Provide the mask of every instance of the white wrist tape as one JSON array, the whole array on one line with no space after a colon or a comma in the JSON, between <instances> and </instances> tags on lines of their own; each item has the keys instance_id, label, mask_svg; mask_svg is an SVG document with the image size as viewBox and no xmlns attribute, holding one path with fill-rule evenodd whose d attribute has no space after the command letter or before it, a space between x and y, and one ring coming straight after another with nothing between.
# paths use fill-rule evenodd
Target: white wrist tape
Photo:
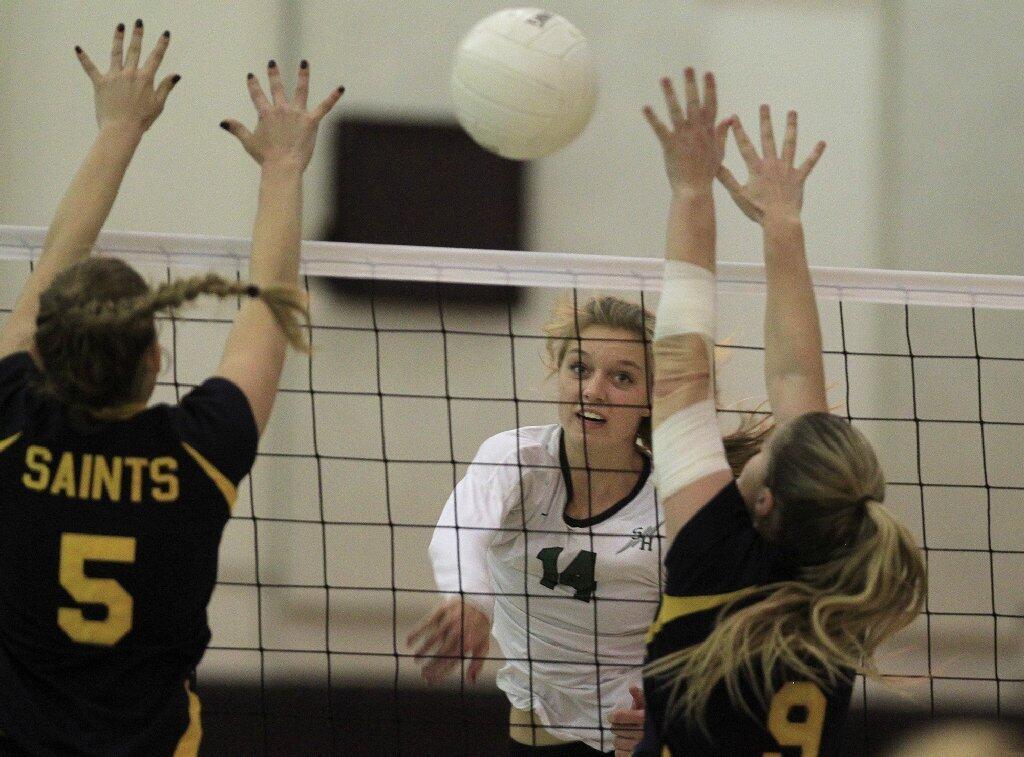
<instances>
[{"instance_id":1,"label":"white wrist tape","mask_svg":"<svg viewBox=\"0 0 1024 757\"><path fill-rule=\"evenodd\" d=\"M714 343L716 318L715 275L710 271L694 264L677 261L665 261L662 291L658 307L654 338L658 339L683 334L700 333L710 345Z\"/></svg>"},{"instance_id":2,"label":"white wrist tape","mask_svg":"<svg viewBox=\"0 0 1024 757\"><path fill-rule=\"evenodd\" d=\"M653 432L653 463L659 497L662 502L689 484L712 473L730 469L725 453L714 402L708 399L680 410L657 425Z\"/></svg>"}]
</instances>

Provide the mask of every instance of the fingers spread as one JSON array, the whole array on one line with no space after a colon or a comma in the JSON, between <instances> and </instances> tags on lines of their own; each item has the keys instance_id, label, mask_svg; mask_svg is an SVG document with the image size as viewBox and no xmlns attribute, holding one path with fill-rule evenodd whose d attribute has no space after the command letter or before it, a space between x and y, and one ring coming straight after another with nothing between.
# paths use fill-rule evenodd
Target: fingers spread
<instances>
[{"instance_id":1,"label":"fingers spread","mask_svg":"<svg viewBox=\"0 0 1024 757\"><path fill-rule=\"evenodd\" d=\"M321 103L313 113L314 120L318 122L324 118L333 108L345 91L345 87L341 86L333 90Z\"/></svg>"},{"instance_id":2,"label":"fingers spread","mask_svg":"<svg viewBox=\"0 0 1024 757\"><path fill-rule=\"evenodd\" d=\"M714 121L717 117L717 110L718 106L717 97L717 88L715 79L713 73L707 72L704 78L704 103L709 112L711 120Z\"/></svg>"},{"instance_id":3,"label":"fingers spread","mask_svg":"<svg viewBox=\"0 0 1024 757\"><path fill-rule=\"evenodd\" d=\"M762 152L763 158L777 157L777 151L770 114L769 106L763 104L760 108L760 124L761 132Z\"/></svg>"},{"instance_id":4,"label":"fingers spread","mask_svg":"<svg viewBox=\"0 0 1024 757\"><path fill-rule=\"evenodd\" d=\"M474 657L467 669L467 677L471 683L475 683L484 665L485 661L482 657Z\"/></svg>"},{"instance_id":5,"label":"fingers spread","mask_svg":"<svg viewBox=\"0 0 1024 757\"><path fill-rule=\"evenodd\" d=\"M797 137L797 112L790 110L787 115L787 122L781 158L786 164L792 166L795 158L796 143Z\"/></svg>"},{"instance_id":6,"label":"fingers spread","mask_svg":"<svg viewBox=\"0 0 1024 757\"><path fill-rule=\"evenodd\" d=\"M76 46L75 51L81 65L86 73L95 85L98 82L102 75L86 53L80 47Z\"/></svg>"},{"instance_id":7,"label":"fingers spread","mask_svg":"<svg viewBox=\"0 0 1024 757\"><path fill-rule=\"evenodd\" d=\"M309 68L307 60L301 60L295 93L295 104L304 111L307 107L309 82Z\"/></svg>"},{"instance_id":8,"label":"fingers spread","mask_svg":"<svg viewBox=\"0 0 1024 757\"><path fill-rule=\"evenodd\" d=\"M823 141L819 141L815 146L811 153L801 166L799 172L805 179L811 172L824 152L827 144Z\"/></svg>"},{"instance_id":9,"label":"fingers spread","mask_svg":"<svg viewBox=\"0 0 1024 757\"><path fill-rule=\"evenodd\" d=\"M674 126L678 128L683 125L686 120L671 81L668 77L661 78L661 84L671 120Z\"/></svg>"},{"instance_id":10,"label":"fingers spread","mask_svg":"<svg viewBox=\"0 0 1024 757\"><path fill-rule=\"evenodd\" d=\"M112 43L110 69L113 72L120 71L123 66L123 45L125 33L125 27L123 23L119 23L115 30Z\"/></svg>"},{"instance_id":11,"label":"fingers spread","mask_svg":"<svg viewBox=\"0 0 1024 757\"><path fill-rule=\"evenodd\" d=\"M257 78L253 73L248 74L247 83L250 96L259 115L261 115L270 108L270 104Z\"/></svg>"},{"instance_id":12,"label":"fingers spread","mask_svg":"<svg viewBox=\"0 0 1024 757\"><path fill-rule=\"evenodd\" d=\"M659 140L663 143L669 138L670 133L667 127L658 117L650 106L644 106L642 111L646 119L655 133Z\"/></svg>"},{"instance_id":13,"label":"fingers spread","mask_svg":"<svg viewBox=\"0 0 1024 757\"><path fill-rule=\"evenodd\" d=\"M155 93L157 101L161 109L166 101L167 97L170 92L180 79L180 75L175 74L167 76L162 80Z\"/></svg>"},{"instance_id":14,"label":"fingers spread","mask_svg":"<svg viewBox=\"0 0 1024 757\"><path fill-rule=\"evenodd\" d=\"M715 127L715 131L714 133L716 146L720 154L724 156L726 143L729 129L731 124L731 119L725 119Z\"/></svg>"},{"instance_id":15,"label":"fingers spread","mask_svg":"<svg viewBox=\"0 0 1024 757\"><path fill-rule=\"evenodd\" d=\"M164 31L157 40L156 44L147 59L143 67L144 72L149 76L154 78L169 45L170 35L170 31Z\"/></svg>"},{"instance_id":16,"label":"fingers spread","mask_svg":"<svg viewBox=\"0 0 1024 757\"><path fill-rule=\"evenodd\" d=\"M268 61L268 79L270 84L271 96L274 106L285 104L288 102L279 68L274 60Z\"/></svg>"},{"instance_id":17,"label":"fingers spread","mask_svg":"<svg viewBox=\"0 0 1024 757\"><path fill-rule=\"evenodd\" d=\"M143 35L143 24L141 19L137 19L134 26L126 57L124 63L125 68L133 70L137 68L141 54L141 50Z\"/></svg>"},{"instance_id":18,"label":"fingers spread","mask_svg":"<svg viewBox=\"0 0 1024 757\"><path fill-rule=\"evenodd\" d=\"M755 148L737 116L732 119L732 130L739 150L749 170L754 170L760 162L760 159Z\"/></svg>"},{"instance_id":19,"label":"fingers spread","mask_svg":"<svg viewBox=\"0 0 1024 757\"><path fill-rule=\"evenodd\" d=\"M695 70L691 67L687 67L684 72L684 83L687 106L687 118L692 120L697 118L701 107L698 89L695 76Z\"/></svg>"}]
</instances>

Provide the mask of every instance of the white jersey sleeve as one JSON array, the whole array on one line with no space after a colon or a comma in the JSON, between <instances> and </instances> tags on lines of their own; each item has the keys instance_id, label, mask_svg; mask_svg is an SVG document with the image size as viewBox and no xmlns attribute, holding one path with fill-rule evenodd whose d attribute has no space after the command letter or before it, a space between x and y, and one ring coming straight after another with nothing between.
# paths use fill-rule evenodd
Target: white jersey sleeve
<instances>
[{"instance_id":1,"label":"white jersey sleeve","mask_svg":"<svg viewBox=\"0 0 1024 757\"><path fill-rule=\"evenodd\" d=\"M505 432L490 438L482 444L466 473L447 500L430 544L429 552L438 589L452 596L460 594L493 617L494 590L488 565L488 550L495 539L505 515L518 499L520 488L520 475L517 463L517 441L514 433Z\"/></svg>"}]
</instances>

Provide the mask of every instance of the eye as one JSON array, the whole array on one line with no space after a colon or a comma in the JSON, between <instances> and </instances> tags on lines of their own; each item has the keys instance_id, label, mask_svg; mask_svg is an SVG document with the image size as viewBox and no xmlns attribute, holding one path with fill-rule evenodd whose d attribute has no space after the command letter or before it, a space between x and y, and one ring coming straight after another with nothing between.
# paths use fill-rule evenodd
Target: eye
<instances>
[{"instance_id":1,"label":"eye","mask_svg":"<svg viewBox=\"0 0 1024 757\"><path fill-rule=\"evenodd\" d=\"M584 364L579 361L572 361L568 366L569 371L573 374L577 376L582 376L587 372L587 368Z\"/></svg>"},{"instance_id":2,"label":"eye","mask_svg":"<svg viewBox=\"0 0 1024 757\"><path fill-rule=\"evenodd\" d=\"M616 376L616 381L622 384L631 385L635 384L635 379L630 373L624 372L619 372Z\"/></svg>"}]
</instances>

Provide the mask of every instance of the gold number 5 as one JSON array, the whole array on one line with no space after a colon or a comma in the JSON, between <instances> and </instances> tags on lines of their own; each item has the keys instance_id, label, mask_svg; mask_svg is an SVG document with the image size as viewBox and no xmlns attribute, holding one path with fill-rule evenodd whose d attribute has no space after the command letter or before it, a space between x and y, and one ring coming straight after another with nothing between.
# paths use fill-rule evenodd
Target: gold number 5
<instances>
[{"instance_id":1,"label":"gold number 5","mask_svg":"<svg viewBox=\"0 0 1024 757\"><path fill-rule=\"evenodd\" d=\"M814 683L804 681L787 683L773 697L768 716L768 730L780 745L786 747L797 746L801 747L801 757L818 757L827 703L825 696ZM805 709L806 716L799 722L789 719L793 711L797 707ZM777 757L778 753L770 753L765 757Z\"/></svg>"},{"instance_id":2,"label":"gold number 5","mask_svg":"<svg viewBox=\"0 0 1024 757\"><path fill-rule=\"evenodd\" d=\"M106 646L113 646L130 631L132 625L133 599L116 580L87 577L84 571L86 561L129 563L135 562L136 539L131 537L103 536L72 533L64 533L61 537L60 570L60 583L78 604L103 605L108 612L104 620L90 620L85 618L81 609L62 607L58 609L57 620L59 627L73 640L79 643Z\"/></svg>"}]
</instances>

